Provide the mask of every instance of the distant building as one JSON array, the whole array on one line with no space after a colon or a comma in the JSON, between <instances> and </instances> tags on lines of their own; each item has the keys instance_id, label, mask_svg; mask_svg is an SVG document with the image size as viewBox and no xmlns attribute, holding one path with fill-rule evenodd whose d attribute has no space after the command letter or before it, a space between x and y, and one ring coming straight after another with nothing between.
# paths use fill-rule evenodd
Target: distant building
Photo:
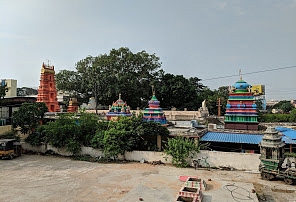
<instances>
[{"instance_id":1,"label":"distant building","mask_svg":"<svg viewBox=\"0 0 296 202\"><path fill-rule=\"evenodd\" d=\"M6 85L7 89L8 87L8 92L6 92L5 98L12 97L16 97L17 95L17 80L11 79L2 79L1 81L1 85L4 86Z\"/></svg>"}]
</instances>

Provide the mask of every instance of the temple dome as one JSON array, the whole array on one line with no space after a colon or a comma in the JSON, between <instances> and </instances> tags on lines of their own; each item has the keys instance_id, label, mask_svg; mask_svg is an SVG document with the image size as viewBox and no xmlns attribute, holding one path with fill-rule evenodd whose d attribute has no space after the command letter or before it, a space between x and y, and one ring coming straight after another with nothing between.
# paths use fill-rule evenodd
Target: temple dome
<instances>
[{"instance_id":1,"label":"temple dome","mask_svg":"<svg viewBox=\"0 0 296 202\"><path fill-rule=\"evenodd\" d=\"M237 89L245 90L250 87L252 86L243 80L241 78L240 80L236 82L233 86Z\"/></svg>"}]
</instances>

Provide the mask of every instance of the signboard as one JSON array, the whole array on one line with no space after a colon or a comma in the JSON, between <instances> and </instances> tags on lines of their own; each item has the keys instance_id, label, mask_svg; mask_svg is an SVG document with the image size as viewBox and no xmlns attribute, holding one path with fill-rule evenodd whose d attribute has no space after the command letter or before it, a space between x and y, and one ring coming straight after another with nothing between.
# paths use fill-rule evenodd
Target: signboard
<instances>
[{"instance_id":1,"label":"signboard","mask_svg":"<svg viewBox=\"0 0 296 202\"><path fill-rule=\"evenodd\" d=\"M253 85L251 89L251 91L254 95L255 96L265 95L265 85Z\"/></svg>"}]
</instances>

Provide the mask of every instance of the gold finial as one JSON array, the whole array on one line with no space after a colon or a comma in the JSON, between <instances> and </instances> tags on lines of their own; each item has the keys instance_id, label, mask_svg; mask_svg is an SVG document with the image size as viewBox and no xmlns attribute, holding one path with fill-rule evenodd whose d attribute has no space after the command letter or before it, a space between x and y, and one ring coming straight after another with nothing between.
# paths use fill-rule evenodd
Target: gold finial
<instances>
[{"instance_id":1,"label":"gold finial","mask_svg":"<svg viewBox=\"0 0 296 202\"><path fill-rule=\"evenodd\" d=\"M152 94L155 95L155 89L153 84L152 87Z\"/></svg>"},{"instance_id":2,"label":"gold finial","mask_svg":"<svg viewBox=\"0 0 296 202\"><path fill-rule=\"evenodd\" d=\"M242 80L242 76L241 69L239 71L240 80Z\"/></svg>"}]
</instances>

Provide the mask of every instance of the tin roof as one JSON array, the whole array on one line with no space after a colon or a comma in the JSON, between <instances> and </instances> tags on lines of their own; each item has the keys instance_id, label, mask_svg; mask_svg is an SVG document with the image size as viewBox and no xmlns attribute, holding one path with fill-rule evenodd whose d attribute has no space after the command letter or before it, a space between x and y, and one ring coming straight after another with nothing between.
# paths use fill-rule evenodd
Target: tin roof
<instances>
[{"instance_id":1,"label":"tin roof","mask_svg":"<svg viewBox=\"0 0 296 202\"><path fill-rule=\"evenodd\" d=\"M221 142L236 143L255 144L259 144L262 140L263 134L256 134L238 133L218 132L207 132L206 134L202 136L200 140L202 141L213 142ZM287 144L296 144L296 130L284 127L276 127L275 129L278 131L283 134L282 139L282 141L286 143Z\"/></svg>"},{"instance_id":2,"label":"tin roof","mask_svg":"<svg viewBox=\"0 0 296 202\"><path fill-rule=\"evenodd\" d=\"M287 136L292 139L295 139L296 141L296 130L290 128L282 127L276 127L275 129L280 132L286 136Z\"/></svg>"},{"instance_id":3,"label":"tin roof","mask_svg":"<svg viewBox=\"0 0 296 202\"><path fill-rule=\"evenodd\" d=\"M296 144L296 130L290 128L282 127L276 127L275 129L284 135L282 138L283 141L287 144Z\"/></svg>"},{"instance_id":4,"label":"tin roof","mask_svg":"<svg viewBox=\"0 0 296 202\"><path fill-rule=\"evenodd\" d=\"M254 144L258 144L261 142L263 135L261 134L252 134L238 133L234 133L216 132L208 132L203 136L202 136L200 140L203 141L216 142L220 142L239 143Z\"/></svg>"}]
</instances>

